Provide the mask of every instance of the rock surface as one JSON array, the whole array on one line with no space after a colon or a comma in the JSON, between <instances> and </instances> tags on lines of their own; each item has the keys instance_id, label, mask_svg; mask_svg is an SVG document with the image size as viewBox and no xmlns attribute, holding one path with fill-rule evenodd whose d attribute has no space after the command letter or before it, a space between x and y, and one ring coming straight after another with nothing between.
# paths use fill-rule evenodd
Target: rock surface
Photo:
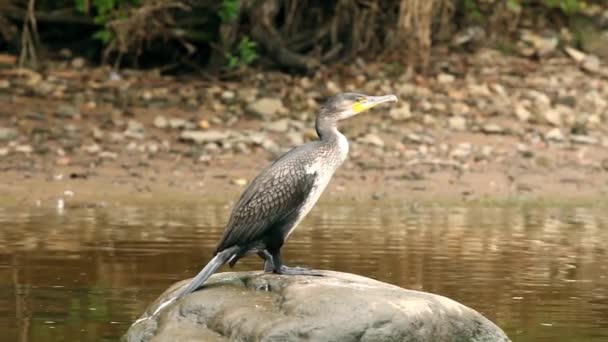
<instances>
[{"instance_id":1,"label":"rock surface","mask_svg":"<svg viewBox=\"0 0 608 342\"><path fill-rule=\"evenodd\" d=\"M166 291L128 331L122 340L133 342L141 341L344 341L510 341L503 331L477 312L454 301L438 295L404 289L374 280L350 274L328 271L319 271L323 277L301 276L284 276L254 272L233 272L216 274L198 291L166 307L154 317L145 318L159 306L170 293L185 285L187 280L176 284Z\"/></svg>"}]
</instances>

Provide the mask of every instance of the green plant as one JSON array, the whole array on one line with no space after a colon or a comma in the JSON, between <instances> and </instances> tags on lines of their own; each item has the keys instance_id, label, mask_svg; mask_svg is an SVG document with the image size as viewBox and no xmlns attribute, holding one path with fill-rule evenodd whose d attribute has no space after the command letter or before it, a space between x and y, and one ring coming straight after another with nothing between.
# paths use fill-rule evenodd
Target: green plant
<instances>
[{"instance_id":1,"label":"green plant","mask_svg":"<svg viewBox=\"0 0 608 342\"><path fill-rule=\"evenodd\" d=\"M74 0L77 11L81 13L94 13L94 22L101 25L105 26L106 23L114 19L127 17L129 7L140 5L141 1L142 0ZM104 28L97 31L93 34L93 38L99 40L106 45L108 43L114 38L112 32Z\"/></svg>"},{"instance_id":2,"label":"green plant","mask_svg":"<svg viewBox=\"0 0 608 342\"><path fill-rule=\"evenodd\" d=\"M577 13L581 11L587 4L582 0L544 0L544 3L547 7L552 8L560 9L564 14L569 15Z\"/></svg>"},{"instance_id":3,"label":"green plant","mask_svg":"<svg viewBox=\"0 0 608 342\"><path fill-rule=\"evenodd\" d=\"M248 36L244 36L238 44L234 53L228 53L227 57L228 61L228 68L233 69L243 65L248 65L255 61L259 56L257 52L257 46L256 42L252 41Z\"/></svg>"},{"instance_id":4,"label":"green plant","mask_svg":"<svg viewBox=\"0 0 608 342\"><path fill-rule=\"evenodd\" d=\"M240 0L223 0L218 14L221 19L222 23L229 23L234 21L238 18L239 14L240 4Z\"/></svg>"}]
</instances>

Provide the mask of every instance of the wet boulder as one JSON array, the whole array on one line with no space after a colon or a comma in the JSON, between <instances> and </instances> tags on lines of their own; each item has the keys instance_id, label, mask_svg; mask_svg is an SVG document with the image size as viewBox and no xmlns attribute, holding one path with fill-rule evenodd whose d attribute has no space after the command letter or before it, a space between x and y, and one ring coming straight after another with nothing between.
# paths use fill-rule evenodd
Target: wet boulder
<instances>
[{"instance_id":1,"label":"wet boulder","mask_svg":"<svg viewBox=\"0 0 608 342\"><path fill-rule=\"evenodd\" d=\"M233 272L216 274L199 290L167 306L154 316L149 316L172 293L187 284L187 280L175 284L157 299L123 337L125 341L334 341L510 341L503 331L476 311L445 297L428 293L408 290L360 276L330 271L317 271L323 276L288 276L250 272Z\"/></svg>"}]
</instances>

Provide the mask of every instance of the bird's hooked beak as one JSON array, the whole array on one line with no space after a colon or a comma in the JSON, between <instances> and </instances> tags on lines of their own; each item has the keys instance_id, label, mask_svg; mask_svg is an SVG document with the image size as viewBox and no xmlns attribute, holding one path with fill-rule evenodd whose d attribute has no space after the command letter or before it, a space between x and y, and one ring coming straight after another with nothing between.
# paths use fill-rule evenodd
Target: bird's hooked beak
<instances>
[{"instance_id":1,"label":"bird's hooked beak","mask_svg":"<svg viewBox=\"0 0 608 342\"><path fill-rule=\"evenodd\" d=\"M352 110L357 114L370 109L380 104L387 102L396 102L399 100L395 95L391 94L390 95L378 96L367 96L361 100L355 102L352 106Z\"/></svg>"}]
</instances>

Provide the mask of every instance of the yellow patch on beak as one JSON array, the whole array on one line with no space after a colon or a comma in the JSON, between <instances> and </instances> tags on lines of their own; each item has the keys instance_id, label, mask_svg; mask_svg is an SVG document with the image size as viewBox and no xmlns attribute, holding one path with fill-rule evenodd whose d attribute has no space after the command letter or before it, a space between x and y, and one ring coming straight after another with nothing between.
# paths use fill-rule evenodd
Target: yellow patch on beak
<instances>
[{"instance_id":1,"label":"yellow patch on beak","mask_svg":"<svg viewBox=\"0 0 608 342\"><path fill-rule=\"evenodd\" d=\"M356 102L352 105L352 109L355 113L359 113L366 110L370 108L370 107L368 104L360 102Z\"/></svg>"}]
</instances>

